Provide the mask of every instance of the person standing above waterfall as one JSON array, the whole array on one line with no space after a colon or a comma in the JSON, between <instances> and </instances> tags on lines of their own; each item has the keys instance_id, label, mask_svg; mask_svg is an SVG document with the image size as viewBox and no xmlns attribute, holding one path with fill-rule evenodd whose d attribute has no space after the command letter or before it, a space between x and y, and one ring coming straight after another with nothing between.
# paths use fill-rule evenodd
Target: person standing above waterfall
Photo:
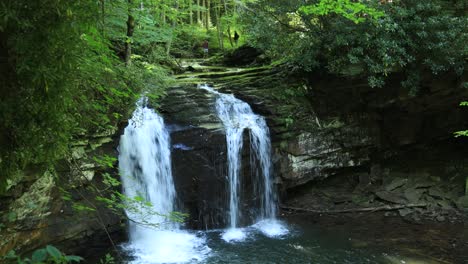
<instances>
[{"instance_id":1,"label":"person standing above waterfall","mask_svg":"<svg viewBox=\"0 0 468 264\"><path fill-rule=\"evenodd\" d=\"M240 36L237 32L236 30L234 33L234 40L236 47L238 45L238 41L240 37Z\"/></svg>"},{"instance_id":2,"label":"person standing above waterfall","mask_svg":"<svg viewBox=\"0 0 468 264\"><path fill-rule=\"evenodd\" d=\"M204 56L203 56L204 58L208 57L209 45L208 40L205 39L203 43L202 42L203 53L204 51Z\"/></svg>"}]
</instances>

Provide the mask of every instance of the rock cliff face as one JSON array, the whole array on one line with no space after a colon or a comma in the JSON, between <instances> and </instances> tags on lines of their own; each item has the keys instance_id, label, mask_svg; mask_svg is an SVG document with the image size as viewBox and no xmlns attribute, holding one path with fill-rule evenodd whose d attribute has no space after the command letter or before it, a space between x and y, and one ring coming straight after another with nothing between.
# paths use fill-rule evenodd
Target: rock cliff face
<instances>
[{"instance_id":1,"label":"rock cliff face","mask_svg":"<svg viewBox=\"0 0 468 264\"><path fill-rule=\"evenodd\" d=\"M392 83L387 87L379 89L370 89L365 82L352 84L353 80L341 79L336 77L332 80L315 81L310 87L311 106L314 114L309 122L315 123L315 128L306 127L302 124L298 124L295 128L300 130L299 135L288 141L288 146L285 150L293 170L285 170L284 178L292 180L290 187L308 180L307 175L314 177L328 176L327 172L335 171L349 167L367 167L367 171L386 160L393 159L410 151L419 149L431 152L438 150L434 144L446 143L447 145L460 144L466 144L463 139L457 139L453 137L453 132L464 128L467 124L466 118L467 113L458 107L458 103L467 95L466 91L458 88L456 83L448 83L444 90L435 90L419 97L410 98L402 91L395 91L397 84ZM325 170L320 170L308 175L308 167L325 167ZM312 162L317 159L321 160L325 166L313 165ZM300 172L301 177L293 172ZM404 94L398 98L398 93Z\"/></svg>"},{"instance_id":2,"label":"rock cliff face","mask_svg":"<svg viewBox=\"0 0 468 264\"><path fill-rule=\"evenodd\" d=\"M458 106L468 94L466 89L462 88L462 80L451 76L442 76L438 79L430 79L423 83L417 96L411 97L405 89L401 88L399 76L393 76L384 88L374 89L367 86L365 80L340 78L336 76L312 76L309 81L309 95L317 120L324 120L318 133L312 133L313 142L304 136L295 137L292 146L302 146L300 153L305 153L308 158L317 154L308 155L311 147L320 151L327 142L332 142L331 153L322 152L321 160L326 160L334 156L343 158L352 157L348 163L333 162L327 170L330 175L337 175L330 179L329 185L347 186L347 199L340 194L338 200L328 199L335 206L378 206L382 204L428 204L424 212L430 218L441 221L449 218L447 211L466 208L464 190L466 173L468 172L466 147L468 142L465 138L455 138L452 132L467 129L468 111ZM303 175L327 176L327 174L311 172L306 167ZM311 187L312 192L326 196L315 188ZM401 216L412 212L399 210ZM289 156L296 147L286 150ZM301 206L314 207L314 205L302 203ZM292 167L296 163L293 159L289 161ZM326 188L326 179L320 188ZM298 201L300 197L291 196Z\"/></svg>"},{"instance_id":3,"label":"rock cliff face","mask_svg":"<svg viewBox=\"0 0 468 264\"><path fill-rule=\"evenodd\" d=\"M72 150L71 156L63 160L54 168L33 167L17 177L7 193L1 197L0 215L3 216L0 231L0 255L5 255L8 251L13 249L18 252L27 252L48 245L54 245L67 253L71 253L86 257L101 250L108 249L111 244L108 236L119 242L124 236L121 219L96 200L97 190L103 190L109 187L102 184L102 175L104 171L112 173L116 172L104 168L92 159L104 155L116 156L116 130L110 130L102 133L89 136L84 135L75 141Z\"/></svg>"},{"instance_id":4,"label":"rock cliff face","mask_svg":"<svg viewBox=\"0 0 468 264\"><path fill-rule=\"evenodd\" d=\"M216 99L215 95L197 87L196 83L189 83L173 87L168 90L168 94L161 103L160 111L170 132L172 148L172 172L176 188L179 205L179 210L189 213L189 227L197 229L220 228L227 226L229 198L227 175L228 166L227 161L227 150L226 137L223 125L216 113L215 105ZM253 189L250 177L249 160L250 156L248 147L244 147L242 155L243 170L241 174L244 189ZM251 223L249 205L254 199L249 192L244 192L243 199L242 211L244 224ZM244 133L244 146L248 146L248 134Z\"/></svg>"},{"instance_id":5,"label":"rock cliff face","mask_svg":"<svg viewBox=\"0 0 468 264\"><path fill-rule=\"evenodd\" d=\"M468 94L467 90L461 88L461 81L448 75L428 82L420 89L418 96L411 97L406 90L400 88L398 76L392 77L384 88L371 89L364 80L343 78L338 76L311 76L307 79L290 75L287 70L268 67L257 68L230 69L207 73L195 73L200 78L190 78L190 74L181 76L180 81L186 83L208 82L221 92L232 93L251 104L253 109L266 117L271 130L275 152L274 161L278 187L282 190L284 203L288 206L299 206L307 208L330 209L392 205L425 204L424 213L440 220L450 219L450 214L440 213L465 207L464 197L465 176L468 171L466 160L467 139L453 138L453 132L468 128L468 112L457 106ZM207 200L214 205L215 196L208 195L201 201L194 196L190 201L200 203L196 208L203 213ZM196 132L184 132L184 142L191 142ZM222 169L215 173L218 185L224 181ZM197 105L189 111L190 105L184 104L186 110L182 113L198 113ZM176 111L164 108L174 120L181 114ZM225 161L214 160L209 162L222 168ZM203 71L204 67L195 66L191 69ZM222 156L222 147L213 153ZM216 130L220 126L209 123ZM167 101L175 100L169 95ZM200 153L199 159L207 155ZM409 213L404 211L400 215Z\"/></svg>"},{"instance_id":6,"label":"rock cliff face","mask_svg":"<svg viewBox=\"0 0 468 264\"><path fill-rule=\"evenodd\" d=\"M216 115L215 108L215 96L199 88L194 83L170 88L167 95L161 104L160 111L170 132L172 148L172 171L177 193L180 209L190 214L189 226L200 229L224 226L226 202L225 196L226 192L225 176L226 164L226 141L222 124Z\"/></svg>"}]
</instances>

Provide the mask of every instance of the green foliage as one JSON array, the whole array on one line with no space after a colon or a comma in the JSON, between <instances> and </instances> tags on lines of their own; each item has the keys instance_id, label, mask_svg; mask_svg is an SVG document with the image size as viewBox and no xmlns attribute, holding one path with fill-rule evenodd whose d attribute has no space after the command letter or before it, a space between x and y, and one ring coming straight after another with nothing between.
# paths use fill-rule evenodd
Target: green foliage
<instances>
[{"instance_id":1,"label":"green foliage","mask_svg":"<svg viewBox=\"0 0 468 264\"><path fill-rule=\"evenodd\" d=\"M130 7L128 0L118 0L110 2L105 19L105 27L106 35L112 40L118 44L117 48L123 51L123 44L128 41L135 45L138 54L142 54L153 45L157 43L164 43L172 37L172 30L170 25L164 25L162 14L165 13L167 19L175 18L176 14L174 9L170 8L168 1L134 1ZM134 17L137 28L132 38L128 39L125 33L127 29L126 21L129 14L129 10ZM143 4L143 9L140 8Z\"/></svg>"},{"instance_id":2,"label":"green foliage","mask_svg":"<svg viewBox=\"0 0 468 264\"><path fill-rule=\"evenodd\" d=\"M67 201L71 201L72 199L72 197L70 193L64 189L60 187L59 189L61 196L62 200Z\"/></svg>"},{"instance_id":3,"label":"green foliage","mask_svg":"<svg viewBox=\"0 0 468 264\"><path fill-rule=\"evenodd\" d=\"M117 161L117 159L118 158L107 155L103 155L99 157L93 157L93 159L97 164L97 165L101 166L105 168L114 168L114 165Z\"/></svg>"},{"instance_id":4,"label":"green foliage","mask_svg":"<svg viewBox=\"0 0 468 264\"><path fill-rule=\"evenodd\" d=\"M132 197L123 194L117 189L122 183L109 173L105 172L101 174L102 178L102 184L96 185L90 181L87 191L94 193L94 198L96 202L86 199L79 201L73 200L70 192L62 188L60 190L63 200L69 202L74 211L86 213L87 212L95 212L99 214L98 207L99 203L110 210L117 215L123 218L138 224L153 228L157 228L162 224L169 222L183 222L188 215L180 212L171 212L167 214L162 214L156 211L152 203L146 200L144 194L139 194ZM105 168L112 168L116 158L108 156L104 156L93 159L99 164ZM166 220L162 222L154 222L154 216L160 216ZM80 193L80 189L75 189L76 193Z\"/></svg>"},{"instance_id":5,"label":"green foliage","mask_svg":"<svg viewBox=\"0 0 468 264\"><path fill-rule=\"evenodd\" d=\"M77 202L75 202L72 204L72 208L77 211L83 211L92 212L96 211L96 209L85 204Z\"/></svg>"},{"instance_id":6,"label":"green foliage","mask_svg":"<svg viewBox=\"0 0 468 264\"><path fill-rule=\"evenodd\" d=\"M454 132L454 136L457 137L464 136L468 136L468 130L463 130L465 131L458 131ZM468 101L463 101L458 105L463 106L468 106ZM467 183L468 185L468 181L467 179Z\"/></svg>"},{"instance_id":7,"label":"green foliage","mask_svg":"<svg viewBox=\"0 0 468 264\"><path fill-rule=\"evenodd\" d=\"M294 119L293 119L292 115L290 115L285 118L284 119L285 124L286 128L290 128L294 123Z\"/></svg>"},{"instance_id":8,"label":"green foliage","mask_svg":"<svg viewBox=\"0 0 468 264\"><path fill-rule=\"evenodd\" d=\"M463 131L459 131L455 132L455 137L468 137L468 130L461 130Z\"/></svg>"},{"instance_id":9,"label":"green foliage","mask_svg":"<svg viewBox=\"0 0 468 264\"><path fill-rule=\"evenodd\" d=\"M83 258L76 256L63 254L62 252L52 245L48 245L44 248L38 249L33 252L30 258L23 258L17 255L15 251L12 250L8 252L6 256L0 258L0 260L3 260L8 263L27 264L58 264L77 263L83 261Z\"/></svg>"},{"instance_id":10,"label":"green foliage","mask_svg":"<svg viewBox=\"0 0 468 264\"><path fill-rule=\"evenodd\" d=\"M206 30L196 25L193 26L189 26L181 27L176 30L176 38L172 49L172 53L176 54L178 57L187 58L191 57L195 54L199 53L200 56L201 52L201 43L206 39L210 39L210 34L206 32ZM210 41L212 45L217 42L215 42Z\"/></svg>"},{"instance_id":11,"label":"green foliage","mask_svg":"<svg viewBox=\"0 0 468 264\"><path fill-rule=\"evenodd\" d=\"M108 173L104 173L102 174L103 178L103 183L107 186L112 188L117 187L121 185L120 181L114 178Z\"/></svg>"},{"instance_id":12,"label":"green foliage","mask_svg":"<svg viewBox=\"0 0 468 264\"><path fill-rule=\"evenodd\" d=\"M391 3L381 4L377 1L312 1L305 3L301 1L271 1L261 0L249 7L256 12L256 16L244 16L244 22L248 24L249 35L254 46L266 51L269 56L287 62L294 68L306 71L323 71L340 75L367 77L370 87L382 87L390 74L396 72L403 73L406 78L401 84L413 94L417 94L423 75L434 75L450 72L462 75L465 70L467 51L466 45L468 41L467 34L468 17L462 15L456 8L441 0L419 1L415 0L401 1L396 0Z\"/></svg>"},{"instance_id":13,"label":"green foliage","mask_svg":"<svg viewBox=\"0 0 468 264\"><path fill-rule=\"evenodd\" d=\"M104 205L115 213L120 215L125 218L126 218L135 223L149 227L155 228L159 228L162 223L157 223L153 221L154 216L161 216L167 219L167 222L183 222L188 215L180 212L172 212L166 215L156 211L151 202L148 201L142 196L129 197L117 191L110 191L104 196L97 196L96 200L104 204ZM123 215L124 211L127 214Z\"/></svg>"},{"instance_id":14,"label":"green foliage","mask_svg":"<svg viewBox=\"0 0 468 264\"><path fill-rule=\"evenodd\" d=\"M107 255L103 258L105 259L100 259L100 260L99 264L115 264L115 260L114 257L109 254L105 254Z\"/></svg>"},{"instance_id":15,"label":"green foliage","mask_svg":"<svg viewBox=\"0 0 468 264\"><path fill-rule=\"evenodd\" d=\"M300 7L299 10L300 11L307 15L324 16L334 13L340 16L342 16L352 21L357 24L358 23L366 21L366 17L369 17L373 19L377 19L385 15L384 13L368 6L360 2L352 2L349 0L320 0L318 4L312 5L308 5Z\"/></svg>"},{"instance_id":16,"label":"green foliage","mask_svg":"<svg viewBox=\"0 0 468 264\"><path fill-rule=\"evenodd\" d=\"M17 216L15 212L10 212L7 214L7 218L8 222L14 222L16 220Z\"/></svg>"},{"instance_id":17,"label":"green foliage","mask_svg":"<svg viewBox=\"0 0 468 264\"><path fill-rule=\"evenodd\" d=\"M115 126L120 119L125 117L142 91L147 92L154 101L163 95L162 89L170 82L167 77L168 71L155 62L148 62L155 49L151 48L129 67L125 67L118 56L121 51L125 34L125 23L129 8L124 0L107 2L104 14L99 12L101 7L92 1L74 1L48 0L47 4L25 0L11 1L0 2L0 51L0 78L2 82L0 89L0 175L0 192L5 189L7 180L30 164L51 164L68 154L71 140L78 134L103 130ZM148 20L148 15L152 10L139 10L136 6L129 9L135 13L140 27L136 32L132 42L138 43L136 50L144 50L144 46L159 42L160 38L154 30L154 21ZM145 30L146 26L151 24L153 28Z\"/></svg>"}]
</instances>

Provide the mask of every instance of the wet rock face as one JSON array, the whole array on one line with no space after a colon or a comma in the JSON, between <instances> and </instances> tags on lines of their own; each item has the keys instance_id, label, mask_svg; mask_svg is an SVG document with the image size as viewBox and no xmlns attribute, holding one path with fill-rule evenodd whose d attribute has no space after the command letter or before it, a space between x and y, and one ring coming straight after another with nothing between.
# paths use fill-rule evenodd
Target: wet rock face
<instances>
[{"instance_id":1,"label":"wet rock face","mask_svg":"<svg viewBox=\"0 0 468 264\"><path fill-rule=\"evenodd\" d=\"M170 88L168 94L161 104L160 111L163 115L165 124L170 133L172 149L171 153L172 167L172 173L177 193L178 209L189 214L188 225L192 229L225 228L229 223L229 190L227 152L226 136L222 122L217 116L215 107L216 97L212 94L192 84ZM244 141L241 155L240 188L240 225L252 224L257 213L253 211L260 201L260 197L254 194L255 185L253 179L259 176L250 168L251 160L249 132L245 130L243 137Z\"/></svg>"},{"instance_id":2,"label":"wet rock face","mask_svg":"<svg viewBox=\"0 0 468 264\"><path fill-rule=\"evenodd\" d=\"M19 176L16 182L4 196L0 197L1 206L0 211L2 228L0 228L0 255L4 255L8 251L13 249L18 252L27 252L50 244L55 246L67 253L86 257L93 252L88 248L109 248L111 242L106 232L109 232L115 243L125 238L125 232L121 225L124 221L118 216L96 200L96 192L92 186L102 190L107 188L102 182L101 174L105 171L103 167L95 162L92 157L104 154L116 156L115 142L118 142L113 137L116 133L115 129L96 135L85 135L80 139L74 142L70 161L63 160L54 168L47 169L39 167L29 169ZM95 207L95 210L77 209L80 206Z\"/></svg>"},{"instance_id":3,"label":"wet rock face","mask_svg":"<svg viewBox=\"0 0 468 264\"><path fill-rule=\"evenodd\" d=\"M335 131L319 130L312 132L302 132L297 137L290 139L287 143L287 147L282 149L281 162L280 166L281 170L281 175L284 181L283 188L289 188L306 183L311 180L328 177L335 174L342 169L357 168L370 161L371 149L378 144L376 139L370 135L366 129L361 129L355 126L345 126L341 127L337 127Z\"/></svg>"},{"instance_id":4,"label":"wet rock face","mask_svg":"<svg viewBox=\"0 0 468 264\"><path fill-rule=\"evenodd\" d=\"M466 138L454 138L453 132L466 129L468 125L468 110L458 107L459 102L465 99L468 93L451 77L441 84L440 80L433 80L427 83L420 95L411 98L399 85L398 81L390 81L386 88L378 89L370 89L365 82L334 77L335 79L324 80L316 79L311 86L311 106L317 116L310 118L317 121L315 128L303 128L295 135L285 140L280 144L279 153L281 157L281 173L291 206L303 206L323 210L334 208L367 207L387 205L425 204L424 208L399 210L396 214L413 220L428 219L439 221L456 221L457 215L456 210L465 210L462 204L467 171L466 160L468 143ZM343 192L354 193L347 198L344 206L342 200L324 199L329 202L322 202L321 197L340 197ZM299 186L310 183L303 195L296 195ZM332 188L340 185L347 186L346 191ZM320 183L321 187L314 191L312 185ZM321 189L329 189L327 194L320 194Z\"/></svg>"},{"instance_id":5,"label":"wet rock face","mask_svg":"<svg viewBox=\"0 0 468 264\"><path fill-rule=\"evenodd\" d=\"M189 84L183 86L171 88L161 104L160 111L164 118L166 126L169 130L171 139L171 146L172 173L177 192L178 210L188 213L190 216L187 223L189 227L195 229L222 228L228 226L228 218L229 198L227 152L226 137L222 123L217 116L215 106L216 98L213 94ZM244 135L244 146L242 155L241 194L243 198L242 212L246 224L251 222L249 209L255 198L251 196L253 190L250 173L249 160L250 156L248 148L248 134L247 131Z\"/></svg>"},{"instance_id":6,"label":"wet rock face","mask_svg":"<svg viewBox=\"0 0 468 264\"><path fill-rule=\"evenodd\" d=\"M458 106L459 102L468 96L468 90L461 88L455 77L428 80L418 96L412 97L402 88L398 76L390 79L386 87L375 89L368 87L366 80L348 79L336 76L315 76L309 81L307 98L310 104L294 100L293 96L285 97L282 102L273 96L275 85L285 91L289 87L298 87L298 79L277 79L274 85L270 84L263 85L252 83L237 89L235 84L226 85L267 117L272 133L273 143L276 147L277 164L284 182L283 187L288 188L298 186L313 180L323 179L343 172L361 171L373 174L372 167L379 166L387 160L398 157L417 150L436 153L439 145L450 145L465 144L462 139L456 139L452 136L454 131L467 129L468 125L468 111ZM275 106L279 104L286 106L292 105L287 112ZM289 126L283 120L290 116L293 121ZM443 155L451 151L439 152ZM415 158L408 156L409 161Z\"/></svg>"},{"instance_id":7,"label":"wet rock face","mask_svg":"<svg viewBox=\"0 0 468 264\"><path fill-rule=\"evenodd\" d=\"M320 181L312 181L307 184L291 188L288 192L288 199L284 201L285 207L304 208L320 211L336 211L360 208L378 208L383 206L402 207L397 210L391 210L385 213L386 216L400 216L411 222L417 222L425 220L444 222L458 222L463 221L463 214L467 212L468 206L462 203L466 197L463 184L466 178L468 171L466 152L461 149L454 152L454 146L442 144L436 145L432 150L428 149L424 151L410 151L402 153L384 161L379 165L374 164L370 171L364 170L360 171L356 170L343 171Z\"/></svg>"},{"instance_id":8,"label":"wet rock face","mask_svg":"<svg viewBox=\"0 0 468 264\"><path fill-rule=\"evenodd\" d=\"M171 133L172 147L172 171L177 193L177 197L180 202L180 207L184 211L190 214L189 225L193 228L200 229L225 226L227 191L226 179L227 171L225 134L215 131L199 128L190 128L190 129L179 131L175 131Z\"/></svg>"},{"instance_id":9,"label":"wet rock face","mask_svg":"<svg viewBox=\"0 0 468 264\"><path fill-rule=\"evenodd\" d=\"M190 214L188 225L193 228L219 227L224 224L225 212L224 197L226 193L225 179L226 159L226 142L222 124L215 114L215 97L204 90L198 89L196 85L186 85L169 89L168 94L162 102L160 109L171 138L171 148L172 172L177 194L178 209Z\"/></svg>"}]
</instances>

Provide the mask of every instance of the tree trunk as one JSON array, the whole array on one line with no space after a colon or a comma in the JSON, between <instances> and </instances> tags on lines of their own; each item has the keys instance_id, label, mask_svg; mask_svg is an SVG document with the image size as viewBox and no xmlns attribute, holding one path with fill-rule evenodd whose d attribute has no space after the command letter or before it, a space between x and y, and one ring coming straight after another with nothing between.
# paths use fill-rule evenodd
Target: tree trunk
<instances>
[{"instance_id":1,"label":"tree trunk","mask_svg":"<svg viewBox=\"0 0 468 264\"><path fill-rule=\"evenodd\" d=\"M201 23L200 18L200 9L199 11L200 5L200 0L197 0L197 5L196 9L197 7L196 14L197 24L200 24Z\"/></svg>"},{"instance_id":2,"label":"tree trunk","mask_svg":"<svg viewBox=\"0 0 468 264\"><path fill-rule=\"evenodd\" d=\"M164 1L161 1L160 5L159 3L159 7L161 11L160 10L162 24L165 25L166 25L167 21L166 13L167 7Z\"/></svg>"},{"instance_id":3,"label":"tree trunk","mask_svg":"<svg viewBox=\"0 0 468 264\"><path fill-rule=\"evenodd\" d=\"M172 21L172 29L171 36L169 40L166 44L166 54L169 55L170 55L170 52L172 44L174 37L175 27L176 29L177 23L177 17L174 17ZM178 14L179 10L179 1L177 0L175 4L175 8L177 11Z\"/></svg>"},{"instance_id":4,"label":"tree trunk","mask_svg":"<svg viewBox=\"0 0 468 264\"><path fill-rule=\"evenodd\" d=\"M228 5L226 0L222 0L224 5L225 14L228 15L229 15L228 9Z\"/></svg>"},{"instance_id":5,"label":"tree trunk","mask_svg":"<svg viewBox=\"0 0 468 264\"><path fill-rule=\"evenodd\" d=\"M211 22L210 11L211 6L211 2L210 0L206 0L206 10L207 8L206 15L206 30L209 31L210 26Z\"/></svg>"},{"instance_id":6,"label":"tree trunk","mask_svg":"<svg viewBox=\"0 0 468 264\"><path fill-rule=\"evenodd\" d=\"M220 49L224 51L223 31L221 21L221 3L220 3L216 6L215 11L216 9L216 23L218 39Z\"/></svg>"},{"instance_id":7,"label":"tree trunk","mask_svg":"<svg viewBox=\"0 0 468 264\"><path fill-rule=\"evenodd\" d=\"M189 22L191 26L193 23L193 0L189 0L189 6L190 20Z\"/></svg>"},{"instance_id":8,"label":"tree trunk","mask_svg":"<svg viewBox=\"0 0 468 264\"><path fill-rule=\"evenodd\" d=\"M196 20L197 24L200 24L201 23L200 14L200 0L197 0L196 3Z\"/></svg>"},{"instance_id":9,"label":"tree trunk","mask_svg":"<svg viewBox=\"0 0 468 264\"><path fill-rule=\"evenodd\" d=\"M127 25L127 37L125 43L125 63L127 66L131 65L131 52L132 54L131 48L132 48L131 44L135 26L135 22L134 18L132 14L132 0L128 0L128 18L126 23Z\"/></svg>"},{"instance_id":10,"label":"tree trunk","mask_svg":"<svg viewBox=\"0 0 468 264\"><path fill-rule=\"evenodd\" d=\"M200 14L201 26L204 27L205 27L205 23L206 17L205 12L203 9L201 12L200 10ZM204 8L205 6L205 1L207 0L201 0L201 7Z\"/></svg>"},{"instance_id":11,"label":"tree trunk","mask_svg":"<svg viewBox=\"0 0 468 264\"><path fill-rule=\"evenodd\" d=\"M231 47L234 47L232 38L231 33L230 25L229 24L227 29L228 37Z\"/></svg>"}]
</instances>

